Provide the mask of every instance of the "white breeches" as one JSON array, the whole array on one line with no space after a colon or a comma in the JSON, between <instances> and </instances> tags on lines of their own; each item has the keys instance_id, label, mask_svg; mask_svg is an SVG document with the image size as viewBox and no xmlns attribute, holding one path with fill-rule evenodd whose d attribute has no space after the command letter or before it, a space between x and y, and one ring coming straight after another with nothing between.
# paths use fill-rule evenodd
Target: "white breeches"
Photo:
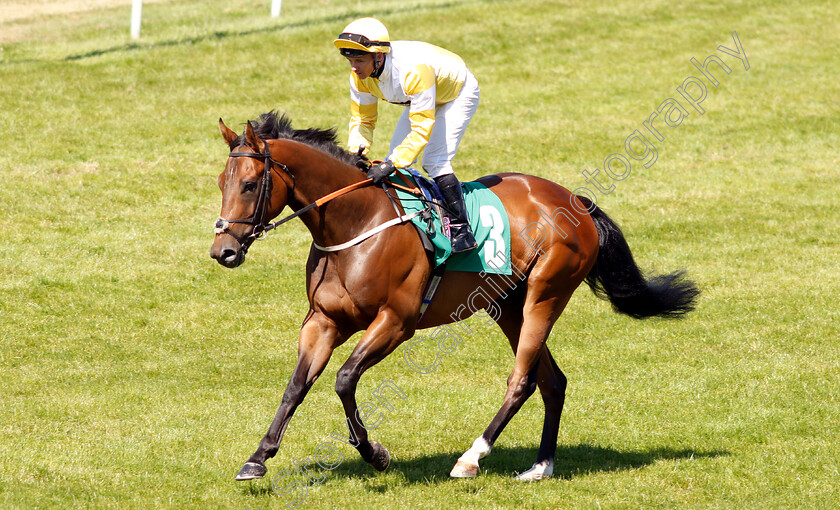
<instances>
[{"instance_id":1,"label":"white breeches","mask_svg":"<svg viewBox=\"0 0 840 510\"><path fill-rule=\"evenodd\" d=\"M439 106L435 109L435 121L429 140L423 152L423 168L431 178L453 173L451 163L457 152L459 144L470 121L477 109L479 101L479 89L477 81L471 72L467 71L467 77L458 96L450 102ZM409 108L406 107L398 121L393 134L389 153L399 146L410 132L411 126L409 119Z\"/></svg>"}]
</instances>

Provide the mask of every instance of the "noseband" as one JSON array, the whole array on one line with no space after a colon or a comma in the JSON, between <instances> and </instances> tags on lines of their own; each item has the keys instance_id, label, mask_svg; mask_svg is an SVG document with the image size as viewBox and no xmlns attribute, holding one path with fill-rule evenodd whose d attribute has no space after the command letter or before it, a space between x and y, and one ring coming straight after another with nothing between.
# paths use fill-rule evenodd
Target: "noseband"
<instances>
[{"instance_id":1,"label":"noseband","mask_svg":"<svg viewBox=\"0 0 840 510\"><path fill-rule=\"evenodd\" d=\"M262 237L270 230L276 228L277 224L266 224L272 185L271 172L273 165L278 167L291 177L293 184L296 179L287 166L272 159L267 141L261 138L265 148L265 152L231 152L228 157L247 157L264 160L264 168L258 197L253 216L249 219L225 219L220 217L214 225L216 234L225 233L231 236L238 241L244 254L253 242L253 241ZM252 225L253 229L250 235L240 238L229 229L230 225L236 223Z\"/></svg>"}]
</instances>

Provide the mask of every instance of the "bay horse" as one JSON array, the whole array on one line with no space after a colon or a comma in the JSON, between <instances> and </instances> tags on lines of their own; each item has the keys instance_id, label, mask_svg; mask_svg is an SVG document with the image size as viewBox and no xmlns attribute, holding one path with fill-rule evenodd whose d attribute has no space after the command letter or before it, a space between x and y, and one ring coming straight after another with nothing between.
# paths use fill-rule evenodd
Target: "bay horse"
<instances>
[{"instance_id":1,"label":"bay horse","mask_svg":"<svg viewBox=\"0 0 840 510\"><path fill-rule=\"evenodd\" d=\"M593 203L548 180L518 173L500 173L478 179L500 198L509 216L510 235L510 261L515 277L451 271L444 274L437 296L418 322L422 291L434 268L413 225L397 223L345 249L325 252L324 247L339 245L396 218L395 206L382 188L373 186L356 165L360 158L337 146L334 129L293 129L287 115L270 112L247 124L241 136L219 121L220 130L231 152L218 180L223 203L210 256L229 269L239 266L254 239L279 223L269 224L287 205L309 230L313 240L306 266L306 290L310 308L300 328L298 358L276 415L253 455L244 464L235 479L250 480L266 475L265 461L275 455L294 412L326 366L334 350L359 330L365 332L337 374L335 388L345 413L352 442L365 461L381 472L389 466L391 454L380 443L370 440L358 411L355 393L360 377L419 330L463 320L478 311L473 291L486 281L483 309L497 311L493 316L516 354L501 408L481 435L457 461L450 474L454 477L473 477L479 473L479 460L486 456L509 421L538 387L546 408L537 461L517 479L536 480L552 475L567 380L545 344L552 328L578 286L584 281L617 311L639 319L649 317L679 317L693 309L700 290L679 271L647 279L636 265L623 235L614 222ZM354 190L327 202L325 198L346 186Z\"/></svg>"}]
</instances>

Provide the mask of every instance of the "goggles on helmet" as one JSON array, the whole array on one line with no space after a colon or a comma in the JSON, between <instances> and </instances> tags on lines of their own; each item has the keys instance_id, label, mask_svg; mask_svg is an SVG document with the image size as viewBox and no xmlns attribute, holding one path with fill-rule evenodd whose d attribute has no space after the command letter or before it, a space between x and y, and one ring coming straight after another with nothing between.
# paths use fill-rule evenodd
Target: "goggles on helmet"
<instances>
[{"instance_id":1,"label":"goggles on helmet","mask_svg":"<svg viewBox=\"0 0 840 510\"><path fill-rule=\"evenodd\" d=\"M346 33L341 33L338 37L339 40L347 40L358 43L367 48L374 46L390 47L390 42L386 41L372 41L364 35L344 32Z\"/></svg>"}]
</instances>

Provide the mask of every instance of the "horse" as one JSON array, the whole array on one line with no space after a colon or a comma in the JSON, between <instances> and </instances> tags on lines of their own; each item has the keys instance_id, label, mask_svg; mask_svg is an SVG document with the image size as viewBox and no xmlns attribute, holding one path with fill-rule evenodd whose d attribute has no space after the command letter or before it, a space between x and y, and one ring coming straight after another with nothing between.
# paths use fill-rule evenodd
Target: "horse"
<instances>
[{"instance_id":1,"label":"horse","mask_svg":"<svg viewBox=\"0 0 840 510\"><path fill-rule=\"evenodd\" d=\"M682 271L647 278L636 264L621 230L595 203L551 181L520 173L501 173L477 179L500 197L510 219L510 238L510 260L513 276L453 271L444 273L436 297L420 319L421 294L434 268L414 226L394 219L399 214L385 187L374 186L359 168L360 157L338 146L334 129L293 129L287 115L272 111L248 122L240 136L219 120L220 131L231 151L218 181L223 200L210 255L220 264L231 269L241 265L253 240L290 218L299 218L310 231L313 241L306 264L306 287L309 309L300 328L298 358L273 421L255 451L237 474L235 480L252 480L266 475L266 460L275 455L291 418L337 349L356 332L365 331L336 375L335 390L344 408L351 441L363 459L378 471L387 469L391 455L383 445L369 438L354 397L361 376L420 330L449 324L481 311L490 314L509 341L515 357L501 407L484 431L455 463L450 477L473 477L479 474L479 465L513 416L538 387L546 410L536 462L516 479L530 481L552 476L567 380L546 345L549 334L574 292L584 280L597 296L610 302L615 311L639 319L650 317L678 318L694 309L699 289ZM279 222L270 223L287 205L295 213ZM473 291L486 282L480 303Z\"/></svg>"}]
</instances>

